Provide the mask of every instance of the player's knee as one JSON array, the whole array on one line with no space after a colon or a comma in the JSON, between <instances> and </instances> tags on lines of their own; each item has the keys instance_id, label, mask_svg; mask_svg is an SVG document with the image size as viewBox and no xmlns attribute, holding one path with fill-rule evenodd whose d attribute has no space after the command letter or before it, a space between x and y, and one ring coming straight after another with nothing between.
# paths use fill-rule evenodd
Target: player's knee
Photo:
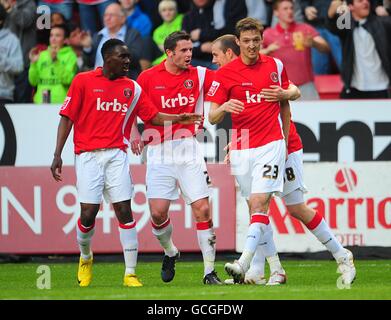
<instances>
[{"instance_id":1,"label":"player's knee","mask_svg":"<svg viewBox=\"0 0 391 320\"><path fill-rule=\"evenodd\" d=\"M193 211L195 215L197 221L206 221L210 220L210 211L209 202L207 201L200 204L195 207L193 207Z\"/></svg>"},{"instance_id":2,"label":"player's knee","mask_svg":"<svg viewBox=\"0 0 391 320\"><path fill-rule=\"evenodd\" d=\"M95 211L91 209L85 209L81 211L80 220L82 225L87 227L93 225L95 221L95 219L97 212L95 214Z\"/></svg>"},{"instance_id":3,"label":"player's knee","mask_svg":"<svg viewBox=\"0 0 391 320\"><path fill-rule=\"evenodd\" d=\"M154 209L156 210L151 211L151 218L154 224L159 225L163 224L168 218L168 213L164 211Z\"/></svg>"}]
</instances>

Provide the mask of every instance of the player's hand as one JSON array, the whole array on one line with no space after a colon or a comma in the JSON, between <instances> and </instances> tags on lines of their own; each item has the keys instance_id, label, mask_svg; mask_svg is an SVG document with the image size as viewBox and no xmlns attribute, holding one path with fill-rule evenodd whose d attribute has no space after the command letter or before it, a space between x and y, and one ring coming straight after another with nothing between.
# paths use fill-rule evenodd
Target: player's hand
<instances>
[{"instance_id":1,"label":"player's hand","mask_svg":"<svg viewBox=\"0 0 391 320\"><path fill-rule=\"evenodd\" d=\"M204 119L203 115L198 114L194 113L181 113L183 114L179 114L178 117L179 119L177 123L184 124L200 124L202 123Z\"/></svg>"},{"instance_id":2,"label":"player's hand","mask_svg":"<svg viewBox=\"0 0 391 320\"><path fill-rule=\"evenodd\" d=\"M62 158L59 156L54 156L50 170L51 170L53 178L57 181L62 181L61 172L62 174Z\"/></svg>"},{"instance_id":3,"label":"player's hand","mask_svg":"<svg viewBox=\"0 0 391 320\"><path fill-rule=\"evenodd\" d=\"M224 159L224 163L229 164L230 164L230 152L231 142L230 142L224 147L224 151L228 152L227 153Z\"/></svg>"},{"instance_id":4,"label":"player's hand","mask_svg":"<svg viewBox=\"0 0 391 320\"><path fill-rule=\"evenodd\" d=\"M237 114L241 113L244 109L244 103L238 100L234 99L230 99L230 100L224 103L223 106L223 110L230 113Z\"/></svg>"},{"instance_id":5,"label":"player's hand","mask_svg":"<svg viewBox=\"0 0 391 320\"><path fill-rule=\"evenodd\" d=\"M144 144L142 140L140 139L136 139L132 141L131 142L131 149L133 153L133 154L137 155L141 155L144 148Z\"/></svg>"},{"instance_id":6,"label":"player's hand","mask_svg":"<svg viewBox=\"0 0 391 320\"><path fill-rule=\"evenodd\" d=\"M270 88L265 88L261 90L261 94L262 94L266 102L277 102L290 99L289 98L289 96L287 90L282 89L280 86L275 85L271 85Z\"/></svg>"}]
</instances>

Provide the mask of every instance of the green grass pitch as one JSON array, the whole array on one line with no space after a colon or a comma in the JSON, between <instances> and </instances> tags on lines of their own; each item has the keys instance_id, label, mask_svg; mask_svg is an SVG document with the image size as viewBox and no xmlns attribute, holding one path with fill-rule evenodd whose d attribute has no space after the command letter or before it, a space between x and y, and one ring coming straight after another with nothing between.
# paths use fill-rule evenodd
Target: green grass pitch
<instances>
[{"instance_id":1,"label":"green grass pitch","mask_svg":"<svg viewBox=\"0 0 391 320\"><path fill-rule=\"evenodd\" d=\"M169 299L184 300L212 299L219 300L230 299L234 300L275 299L391 299L391 260L361 260L355 261L358 277L350 289L338 289L336 284L338 276L336 272L336 265L334 261L316 261L310 260L290 261L282 261L288 276L288 284L276 287L241 285L207 286L202 284L202 262L177 261L176 278L170 283L163 283L160 278L160 262L139 262L137 272L144 286L140 288L126 288L122 286L122 279L124 267L123 263L115 263L99 262L99 256L94 263L94 277L90 286L86 288L80 288L76 281L77 263L45 263L50 269L50 281L51 289L37 289L37 279L42 275L36 272L40 264L33 263L0 264L0 299L93 299L163 300ZM216 267L217 271L222 280L226 278L223 268L225 261L218 261Z\"/></svg>"}]
</instances>

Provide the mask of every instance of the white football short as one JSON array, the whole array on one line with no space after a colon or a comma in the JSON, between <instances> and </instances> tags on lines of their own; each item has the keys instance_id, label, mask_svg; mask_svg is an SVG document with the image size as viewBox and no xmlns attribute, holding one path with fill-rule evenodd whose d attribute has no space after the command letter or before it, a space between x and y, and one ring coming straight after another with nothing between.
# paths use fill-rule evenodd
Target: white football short
<instances>
[{"instance_id":1,"label":"white football short","mask_svg":"<svg viewBox=\"0 0 391 320\"><path fill-rule=\"evenodd\" d=\"M284 177L284 185L282 193L277 194L277 196L283 197L286 205L292 205L302 203L304 202L304 198L303 194L308 191L304 183L303 170L303 150L301 149L288 155L288 158L285 164Z\"/></svg>"},{"instance_id":2,"label":"white football short","mask_svg":"<svg viewBox=\"0 0 391 320\"><path fill-rule=\"evenodd\" d=\"M89 152L85 152L75 156L75 166L77 178L77 186L79 202L93 204L100 204L103 196L107 202L115 203L131 199L133 195L133 186L129 169L129 162L127 153L119 149L102 149Z\"/></svg>"},{"instance_id":3,"label":"white football short","mask_svg":"<svg viewBox=\"0 0 391 320\"><path fill-rule=\"evenodd\" d=\"M147 195L147 199L160 199L175 200L179 198L178 185L186 203L190 204L200 199L209 197L209 178L206 165L201 148L197 140L193 136L189 138L170 140L158 145L148 145L147 154L147 171L146 175Z\"/></svg>"},{"instance_id":4,"label":"white football short","mask_svg":"<svg viewBox=\"0 0 391 320\"><path fill-rule=\"evenodd\" d=\"M238 150L232 150L230 154L231 172L235 177L240 187L242 196L248 198L255 193L265 193L282 192L283 188L283 172L285 165L285 159L286 149L284 140L277 140L257 148Z\"/></svg>"}]
</instances>

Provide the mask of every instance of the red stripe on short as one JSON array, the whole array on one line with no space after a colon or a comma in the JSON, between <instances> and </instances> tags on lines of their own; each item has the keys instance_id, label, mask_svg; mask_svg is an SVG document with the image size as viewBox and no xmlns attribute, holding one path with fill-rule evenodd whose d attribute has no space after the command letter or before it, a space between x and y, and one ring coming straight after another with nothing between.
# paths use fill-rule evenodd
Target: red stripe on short
<instances>
[{"instance_id":1,"label":"red stripe on short","mask_svg":"<svg viewBox=\"0 0 391 320\"><path fill-rule=\"evenodd\" d=\"M306 225L309 230L314 230L321 222L323 218L324 217L317 212L316 213L312 220L307 224Z\"/></svg>"},{"instance_id":2,"label":"red stripe on short","mask_svg":"<svg viewBox=\"0 0 391 320\"><path fill-rule=\"evenodd\" d=\"M196 225L196 229L199 230L206 230L212 228L213 225L212 220L208 220L210 221L202 222L197 222Z\"/></svg>"},{"instance_id":3,"label":"red stripe on short","mask_svg":"<svg viewBox=\"0 0 391 320\"><path fill-rule=\"evenodd\" d=\"M87 233L93 229L95 225L95 223L91 226L90 227L86 227L81 224L81 221L79 217L78 222L78 227L81 232L86 233Z\"/></svg>"},{"instance_id":4,"label":"red stripe on short","mask_svg":"<svg viewBox=\"0 0 391 320\"><path fill-rule=\"evenodd\" d=\"M151 224L153 228L158 230L161 229L165 228L166 227L170 224L170 218L168 218L167 221L160 225L156 225L151 219Z\"/></svg>"},{"instance_id":5,"label":"red stripe on short","mask_svg":"<svg viewBox=\"0 0 391 320\"><path fill-rule=\"evenodd\" d=\"M119 227L122 229L131 229L135 227L136 226L136 222L135 220L129 224L123 224L119 223Z\"/></svg>"},{"instance_id":6,"label":"red stripe on short","mask_svg":"<svg viewBox=\"0 0 391 320\"><path fill-rule=\"evenodd\" d=\"M261 223L267 225L270 223L269 218L267 215L255 214L254 213L251 217L250 224L255 223Z\"/></svg>"}]
</instances>

